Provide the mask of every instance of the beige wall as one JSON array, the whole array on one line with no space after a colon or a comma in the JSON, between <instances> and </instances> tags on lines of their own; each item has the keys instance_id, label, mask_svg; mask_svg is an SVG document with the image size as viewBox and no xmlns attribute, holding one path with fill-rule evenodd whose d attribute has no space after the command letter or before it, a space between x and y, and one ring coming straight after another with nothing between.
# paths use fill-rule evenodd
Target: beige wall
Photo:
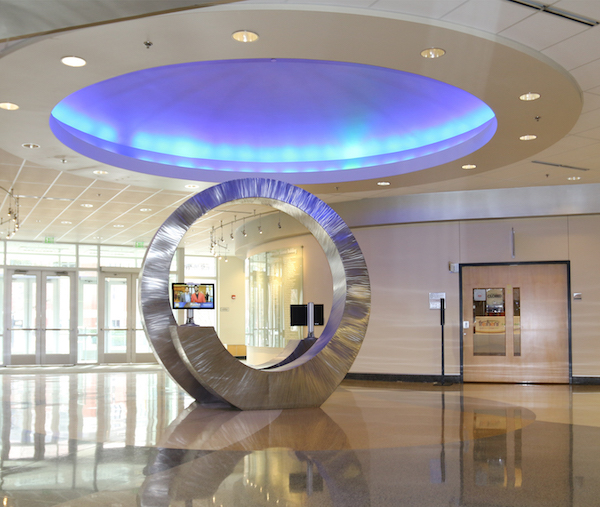
<instances>
[{"instance_id":1,"label":"beige wall","mask_svg":"<svg viewBox=\"0 0 600 507\"><path fill-rule=\"evenodd\" d=\"M219 336L222 342L226 344L245 344L245 281L244 260L233 257L229 257L227 262L219 261L219 281L217 299L217 310L219 313ZM235 299L231 298L235 295Z\"/></svg>"},{"instance_id":2,"label":"beige wall","mask_svg":"<svg viewBox=\"0 0 600 507\"><path fill-rule=\"evenodd\" d=\"M600 270L597 266L600 255L600 215L581 215L577 216L437 222L358 228L352 229L366 258L372 289L372 310L367 335L351 372L360 373L415 374L440 374L440 336L439 311L429 310L429 292L445 292L447 297L445 336L446 342L446 374L460 374L460 341L459 274L449 272L449 262L458 263L551 261L571 261L571 290L583 294L581 301L572 301L572 348L574 376L600 376ZM303 246L305 301L324 302L327 310L331 308L331 275L323 252L312 236L305 235L270 242L252 250L251 254L292 246ZM515 258L512 257L511 229L515 231Z\"/></svg>"},{"instance_id":3,"label":"beige wall","mask_svg":"<svg viewBox=\"0 0 600 507\"><path fill-rule=\"evenodd\" d=\"M571 292L582 292L583 300L572 302L572 347L574 376L600 376L600 272L596 265L600 250L600 215L446 222L401 225L353 230L366 257L372 284L372 314L364 344L351 371L365 373L413 374L440 374L440 336L439 313L428 309L428 292L446 292L448 306L445 329L446 347L446 374L458 374L460 370L460 355L459 275L448 272L448 263L555 261L571 261ZM512 258L511 229L515 230L515 256Z\"/></svg>"}]
</instances>

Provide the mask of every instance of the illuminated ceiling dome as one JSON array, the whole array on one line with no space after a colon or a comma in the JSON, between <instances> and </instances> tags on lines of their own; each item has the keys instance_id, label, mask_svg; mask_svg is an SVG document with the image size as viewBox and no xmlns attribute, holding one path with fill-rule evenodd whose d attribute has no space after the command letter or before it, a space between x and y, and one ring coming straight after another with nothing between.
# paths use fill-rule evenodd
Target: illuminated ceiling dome
<instances>
[{"instance_id":1,"label":"illuminated ceiling dome","mask_svg":"<svg viewBox=\"0 0 600 507\"><path fill-rule=\"evenodd\" d=\"M452 161L476 151L491 139L497 128L496 117L490 107L466 91L430 78L406 72L362 64L298 59L240 59L184 63L145 69L118 76L86 87L66 97L52 111L50 125L55 135L66 145L84 155L111 165L156 175L217 182L254 173L277 178L293 183L321 183L383 177L420 170Z\"/></svg>"}]
</instances>

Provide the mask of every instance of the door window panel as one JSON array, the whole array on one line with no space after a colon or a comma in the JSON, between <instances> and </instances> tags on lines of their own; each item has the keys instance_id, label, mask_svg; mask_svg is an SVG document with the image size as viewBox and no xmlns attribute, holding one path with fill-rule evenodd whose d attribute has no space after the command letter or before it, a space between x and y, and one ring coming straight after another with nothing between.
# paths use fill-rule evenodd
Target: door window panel
<instances>
[{"instance_id":1,"label":"door window panel","mask_svg":"<svg viewBox=\"0 0 600 507\"><path fill-rule=\"evenodd\" d=\"M127 322L128 314L127 310L128 306L127 295L127 278L113 277L107 277L105 280L105 353L125 353L127 348Z\"/></svg>"},{"instance_id":2,"label":"door window panel","mask_svg":"<svg viewBox=\"0 0 600 507\"><path fill-rule=\"evenodd\" d=\"M37 306L37 293L38 287L36 275L26 274L14 274L12 278L11 297L11 354L35 354L36 350Z\"/></svg>"},{"instance_id":3,"label":"door window panel","mask_svg":"<svg viewBox=\"0 0 600 507\"><path fill-rule=\"evenodd\" d=\"M505 304L505 292L504 288L479 288L473 290L473 320L474 324L473 335L473 354L477 356L506 356L506 327Z\"/></svg>"},{"instance_id":4,"label":"door window panel","mask_svg":"<svg viewBox=\"0 0 600 507\"><path fill-rule=\"evenodd\" d=\"M520 313L520 288L516 286L513 290L513 336L514 356L521 356L521 336Z\"/></svg>"},{"instance_id":5,"label":"door window panel","mask_svg":"<svg viewBox=\"0 0 600 507\"><path fill-rule=\"evenodd\" d=\"M70 300L71 295L70 286L70 277L61 275L47 275L46 280L46 310L45 314L46 318L46 354L70 354Z\"/></svg>"}]
</instances>

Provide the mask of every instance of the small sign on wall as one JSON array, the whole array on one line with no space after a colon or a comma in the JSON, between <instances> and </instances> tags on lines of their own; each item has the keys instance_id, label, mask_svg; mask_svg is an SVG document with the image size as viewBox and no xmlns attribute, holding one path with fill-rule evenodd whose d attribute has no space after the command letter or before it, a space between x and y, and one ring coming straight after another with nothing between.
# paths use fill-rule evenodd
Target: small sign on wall
<instances>
[{"instance_id":1,"label":"small sign on wall","mask_svg":"<svg viewBox=\"0 0 600 507\"><path fill-rule=\"evenodd\" d=\"M445 307L446 309L446 293L429 293L429 309L432 310L440 310L441 308L441 299L445 299L444 303L445 303L444 309Z\"/></svg>"}]
</instances>

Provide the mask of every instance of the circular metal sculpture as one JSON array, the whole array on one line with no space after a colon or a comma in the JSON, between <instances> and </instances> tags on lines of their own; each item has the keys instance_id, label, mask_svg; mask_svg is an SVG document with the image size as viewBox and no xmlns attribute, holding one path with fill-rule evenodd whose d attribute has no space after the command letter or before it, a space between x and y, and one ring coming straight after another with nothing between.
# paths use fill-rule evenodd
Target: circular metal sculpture
<instances>
[{"instance_id":1,"label":"circular metal sculpture","mask_svg":"<svg viewBox=\"0 0 600 507\"><path fill-rule=\"evenodd\" d=\"M275 180L253 178L229 181L212 187L194 196L175 211L159 229L148 247L141 272L140 303L144 328L158 359L176 382L200 403L223 401L243 410L319 407L333 392L348 372L360 348L366 331L370 310L370 287L366 263L357 242L347 225L330 207L313 195L295 186ZM256 369L243 364L226 351L213 329L195 326L177 326L169 301L169 270L174 253L185 233L198 218L220 205L234 202L267 204L288 214L307 227L321 245L329 262L333 281L333 300L329 319L321 335L313 346L301 356L282 366L266 370Z\"/></svg>"}]
</instances>

